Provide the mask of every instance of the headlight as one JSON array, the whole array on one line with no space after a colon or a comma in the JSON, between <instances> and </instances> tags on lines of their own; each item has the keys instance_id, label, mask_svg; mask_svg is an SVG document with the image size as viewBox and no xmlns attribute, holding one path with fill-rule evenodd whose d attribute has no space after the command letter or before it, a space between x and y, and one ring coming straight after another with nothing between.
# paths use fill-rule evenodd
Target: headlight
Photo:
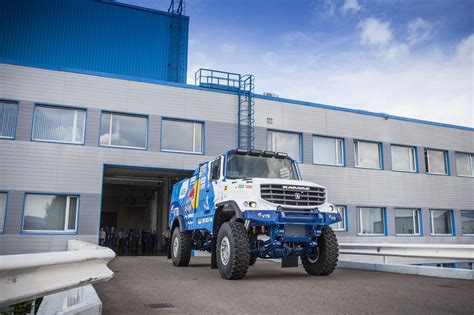
<instances>
[{"instance_id":1,"label":"headlight","mask_svg":"<svg viewBox=\"0 0 474 315\"><path fill-rule=\"evenodd\" d=\"M246 202L248 201L244 202L244 205L247 206L252 207L250 208L255 208L257 207L257 203L254 201Z\"/></svg>"}]
</instances>

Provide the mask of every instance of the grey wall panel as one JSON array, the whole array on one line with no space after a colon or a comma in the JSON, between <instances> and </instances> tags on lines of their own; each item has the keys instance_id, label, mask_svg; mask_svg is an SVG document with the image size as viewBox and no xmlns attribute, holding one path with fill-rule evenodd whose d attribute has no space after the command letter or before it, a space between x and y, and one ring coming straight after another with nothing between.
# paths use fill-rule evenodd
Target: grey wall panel
<instances>
[{"instance_id":1,"label":"grey wall panel","mask_svg":"<svg viewBox=\"0 0 474 315\"><path fill-rule=\"evenodd\" d=\"M391 148L390 143L383 142L382 144L383 154L383 159L384 169L387 170L392 170L391 152Z\"/></svg>"},{"instance_id":2,"label":"grey wall panel","mask_svg":"<svg viewBox=\"0 0 474 315\"><path fill-rule=\"evenodd\" d=\"M148 139L148 150L151 151L160 151L161 135L161 116L154 115L150 115L149 118Z\"/></svg>"},{"instance_id":3,"label":"grey wall panel","mask_svg":"<svg viewBox=\"0 0 474 315\"><path fill-rule=\"evenodd\" d=\"M309 133L304 133L302 134L303 154L303 162L307 164L313 164L313 135Z\"/></svg>"},{"instance_id":4,"label":"grey wall panel","mask_svg":"<svg viewBox=\"0 0 474 315\"><path fill-rule=\"evenodd\" d=\"M21 230L22 215L23 205L23 192L19 191L8 191L8 202L6 212L6 218L4 228L4 234L19 234Z\"/></svg>"},{"instance_id":5,"label":"grey wall panel","mask_svg":"<svg viewBox=\"0 0 474 315\"><path fill-rule=\"evenodd\" d=\"M418 168L418 172L422 174L426 172L425 156L424 149L423 147L417 147Z\"/></svg>"},{"instance_id":6,"label":"grey wall panel","mask_svg":"<svg viewBox=\"0 0 474 315\"><path fill-rule=\"evenodd\" d=\"M211 156L216 156L230 149L237 147L237 124L232 124L213 121L208 121L205 125L205 151L206 155Z\"/></svg>"},{"instance_id":7,"label":"grey wall panel","mask_svg":"<svg viewBox=\"0 0 474 315\"><path fill-rule=\"evenodd\" d=\"M344 139L345 145L345 162L347 167L353 167L355 166L354 153L355 155L354 146L354 139L352 138L346 138Z\"/></svg>"},{"instance_id":8,"label":"grey wall panel","mask_svg":"<svg viewBox=\"0 0 474 315\"><path fill-rule=\"evenodd\" d=\"M451 176L457 176L456 160L455 151L450 151L452 150L448 151L448 158L450 173Z\"/></svg>"},{"instance_id":9,"label":"grey wall panel","mask_svg":"<svg viewBox=\"0 0 474 315\"><path fill-rule=\"evenodd\" d=\"M98 109L92 108L88 108L87 111L86 134L86 138L85 145L88 146L96 147L98 145L99 137L99 132L101 115L101 111Z\"/></svg>"},{"instance_id":10,"label":"grey wall panel","mask_svg":"<svg viewBox=\"0 0 474 315\"><path fill-rule=\"evenodd\" d=\"M80 205L78 227L78 233L82 235L98 235L99 226L100 220L101 198L101 194L91 194L85 193L80 195Z\"/></svg>"},{"instance_id":11,"label":"grey wall panel","mask_svg":"<svg viewBox=\"0 0 474 315\"><path fill-rule=\"evenodd\" d=\"M65 251L67 250L67 241L73 239L97 244L97 235L38 235L16 234L4 234L0 236L0 255L6 255L30 253Z\"/></svg>"},{"instance_id":12,"label":"grey wall panel","mask_svg":"<svg viewBox=\"0 0 474 315\"><path fill-rule=\"evenodd\" d=\"M32 124L33 118L34 103L26 101L19 101L19 110L17 123L16 134L16 140L21 141L30 141L31 137Z\"/></svg>"}]
</instances>

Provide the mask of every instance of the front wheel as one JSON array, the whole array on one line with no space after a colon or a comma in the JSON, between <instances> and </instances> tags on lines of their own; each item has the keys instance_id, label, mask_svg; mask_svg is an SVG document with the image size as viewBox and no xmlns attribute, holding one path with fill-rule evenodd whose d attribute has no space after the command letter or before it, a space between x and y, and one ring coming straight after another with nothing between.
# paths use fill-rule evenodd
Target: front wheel
<instances>
[{"instance_id":1,"label":"front wheel","mask_svg":"<svg viewBox=\"0 0 474 315\"><path fill-rule=\"evenodd\" d=\"M171 258L174 266L179 267L185 266L189 265L192 249L192 233L186 231L181 233L179 227L176 227L173 231L171 242Z\"/></svg>"},{"instance_id":2,"label":"front wheel","mask_svg":"<svg viewBox=\"0 0 474 315\"><path fill-rule=\"evenodd\" d=\"M338 248L338 244L336 236L332 229L328 226L324 226L318 239L317 244L317 256L311 257L306 256L302 258L303 266L305 270L309 275L326 276L331 274L335 269L337 265L339 253Z\"/></svg>"},{"instance_id":3,"label":"front wheel","mask_svg":"<svg viewBox=\"0 0 474 315\"><path fill-rule=\"evenodd\" d=\"M248 234L242 223L238 222L225 222L220 228L218 234L216 250L217 252L217 263L220 274L224 279L235 280L244 278L247 272L249 266L250 256Z\"/></svg>"}]
</instances>

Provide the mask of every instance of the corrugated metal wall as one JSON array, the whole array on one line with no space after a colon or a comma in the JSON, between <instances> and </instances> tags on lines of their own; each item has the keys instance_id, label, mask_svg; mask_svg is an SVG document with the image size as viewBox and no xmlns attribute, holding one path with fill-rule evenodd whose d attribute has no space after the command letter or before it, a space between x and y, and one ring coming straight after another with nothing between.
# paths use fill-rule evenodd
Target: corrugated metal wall
<instances>
[{"instance_id":1,"label":"corrugated metal wall","mask_svg":"<svg viewBox=\"0 0 474 315\"><path fill-rule=\"evenodd\" d=\"M56 69L73 69L160 80L166 80L184 83L186 78L187 48L189 18L182 16L171 15L167 13L132 7L116 3L109 3L91 0L0 0L0 57L3 61ZM181 32L175 32L178 24ZM169 27L174 24L175 28Z\"/></svg>"}]
</instances>

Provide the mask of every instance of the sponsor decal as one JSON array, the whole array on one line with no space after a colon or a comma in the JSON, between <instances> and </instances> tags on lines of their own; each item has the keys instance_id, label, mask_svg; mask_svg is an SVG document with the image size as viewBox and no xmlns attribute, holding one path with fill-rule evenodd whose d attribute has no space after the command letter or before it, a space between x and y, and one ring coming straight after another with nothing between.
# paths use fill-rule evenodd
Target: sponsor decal
<instances>
[{"instance_id":1,"label":"sponsor decal","mask_svg":"<svg viewBox=\"0 0 474 315\"><path fill-rule=\"evenodd\" d=\"M198 218L197 223L200 224L204 224L213 222L213 217L211 216L207 216L209 217L204 217Z\"/></svg>"},{"instance_id":2,"label":"sponsor decal","mask_svg":"<svg viewBox=\"0 0 474 315\"><path fill-rule=\"evenodd\" d=\"M287 185L283 185L282 187L283 189L296 190L309 191L310 189L310 187L301 186Z\"/></svg>"}]
</instances>

